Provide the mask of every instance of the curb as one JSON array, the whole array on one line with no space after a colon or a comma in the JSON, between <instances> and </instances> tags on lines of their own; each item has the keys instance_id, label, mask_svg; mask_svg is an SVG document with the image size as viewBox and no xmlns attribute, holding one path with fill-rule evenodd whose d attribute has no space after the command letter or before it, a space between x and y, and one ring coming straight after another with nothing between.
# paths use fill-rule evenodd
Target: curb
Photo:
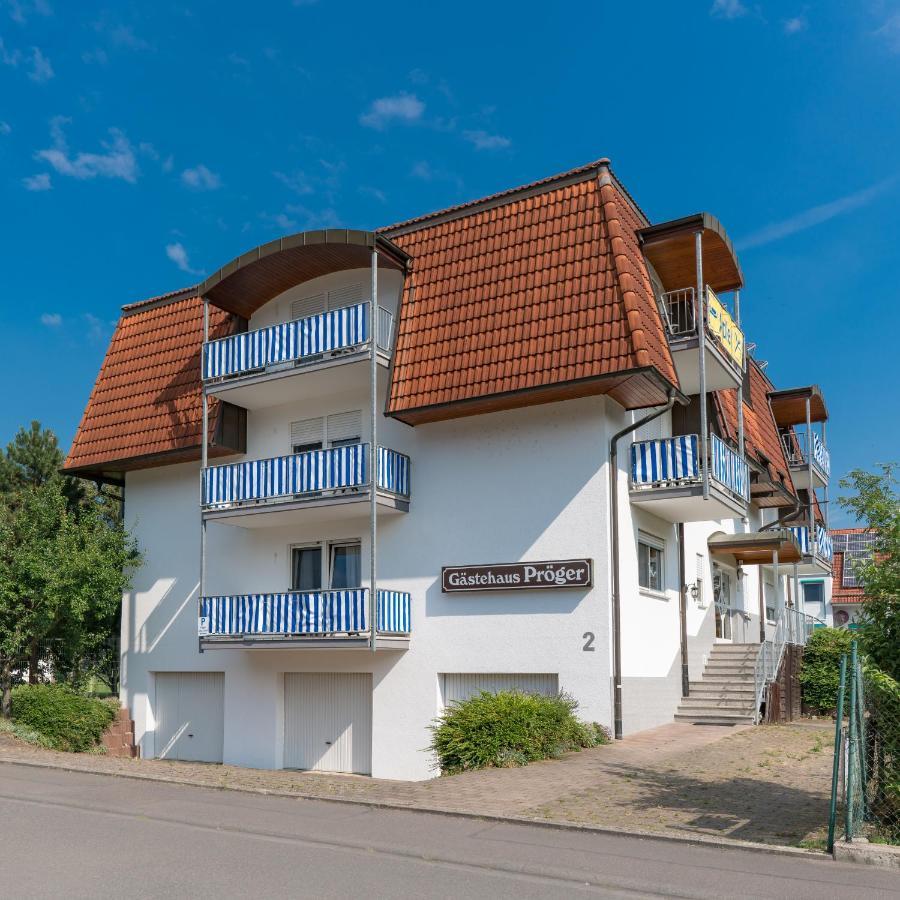
<instances>
[{"instance_id":1,"label":"curb","mask_svg":"<svg viewBox=\"0 0 900 900\"><path fill-rule=\"evenodd\" d=\"M815 859L824 861L834 859L831 855L817 850L747 841L717 836L668 834L644 829L584 824L516 816L470 812L433 806L410 805L380 800L366 800L342 797L329 797L313 794L227 785L209 785L173 776L119 772L109 772L34 760L25 761L0 757L0 764L16 765L34 768L51 769L82 774L175 784L210 790L231 791L262 796L270 796L291 799L345 804L370 808L422 813L504 824L527 825L551 830L630 837L673 843Z\"/></svg>"}]
</instances>

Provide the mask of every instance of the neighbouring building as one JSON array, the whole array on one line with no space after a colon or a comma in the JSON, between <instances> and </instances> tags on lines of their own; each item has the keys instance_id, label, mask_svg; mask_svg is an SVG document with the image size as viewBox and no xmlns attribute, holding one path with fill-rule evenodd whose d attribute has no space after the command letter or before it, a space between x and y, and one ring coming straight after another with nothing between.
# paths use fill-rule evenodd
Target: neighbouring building
<instances>
[{"instance_id":1,"label":"neighbouring building","mask_svg":"<svg viewBox=\"0 0 900 900\"><path fill-rule=\"evenodd\" d=\"M423 780L433 774L428 726L445 705L482 689L514 688L574 695L583 715L622 735L671 721L755 721L786 644L803 642L807 623L799 605L800 578L830 576L824 400L816 386L778 391L746 347L740 319L742 271L723 226L707 212L652 225L605 159L550 178L371 232L335 228L292 235L247 251L197 286L125 306L66 463L67 472L124 486L125 515L146 557L123 604L121 693L143 755Z\"/></svg>"},{"instance_id":2,"label":"neighbouring building","mask_svg":"<svg viewBox=\"0 0 900 900\"><path fill-rule=\"evenodd\" d=\"M828 626L856 628L865 595L864 590L855 570L857 565L871 559L877 534L862 528L831 529L834 552L833 571L830 579L804 582L806 612L822 619Z\"/></svg>"}]
</instances>

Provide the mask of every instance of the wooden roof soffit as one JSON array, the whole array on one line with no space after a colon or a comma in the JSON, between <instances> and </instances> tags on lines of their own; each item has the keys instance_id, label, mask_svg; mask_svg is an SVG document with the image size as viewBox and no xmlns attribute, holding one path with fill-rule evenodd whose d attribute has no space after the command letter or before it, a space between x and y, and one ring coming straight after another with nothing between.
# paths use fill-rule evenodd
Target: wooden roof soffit
<instances>
[{"instance_id":1,"label":"wooden roof soffit","mask_svg":"<svg viewBox=\"0 0 900 900\"><path fill-rule=\"evenodd\" d=\"M746 534L715 534L708 539L708 548L711 555L718 556L733 557L737 565L770 565L774 563L774 556L777 551L779 564L799 562L802 558L799 545L793 534L787 528Z\"/></svg>"},{"instance_id":2,"label":"wooden roof soffit","mask_svg":"<svg viewBox=\"0 0 900 900\"><path fill-rule=\"evenodd\" d=\"M818 385L768 392L768 398L776 423L780 428L800 425L806 423L806 399L810 400L810 420L817 423L827 421L828 415L823 395Z\"/></svg>"},{"instance_id":3,"label":"wooden roof soffit","mask_svg":"<svg viewBox=\"0 0 900 900\"><path fill-rule=\"evenodd\" d=\"M743 277L734 248L721 223L713 216L705 212L641 229L638 234L645 257L655 269L667 291L696 286L695 234L699 231L702 235L703 270L705 282L717 293L743 288Z\"/></svg>"},{"instance_id":4,"label":"wooden roof soffit","mask_svg":"<svg viewBox=\"0 0 900 900\"><path fill-rule=\"evenodd\" d=\"M297 233L259 246L232 260L208 278L198 289L199 295L221 309L248 318L267 302L292 287L325 274L370 266L372 248L379 249L379 267L405 271L410 258L388 239L373 232L344 229L325 229Z\"/></svg>"}]
</instances>

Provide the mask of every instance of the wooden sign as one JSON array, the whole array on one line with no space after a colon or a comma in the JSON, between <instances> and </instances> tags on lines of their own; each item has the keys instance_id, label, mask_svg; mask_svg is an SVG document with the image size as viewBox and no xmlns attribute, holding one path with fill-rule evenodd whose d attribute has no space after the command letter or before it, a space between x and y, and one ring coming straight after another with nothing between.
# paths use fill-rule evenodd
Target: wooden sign
<instances>
[{"instance_id":1,"label":"wooden sign","mask_svg":"<svg viewBox=\"0 0 900 900\"><path fill-rule=\"evenodd\" d=\"M592 560L586 559L566 560L442 567L442 591L446 593L459 592L470 592L573 588L592 587Z\"/></svg>"}]
</instances>

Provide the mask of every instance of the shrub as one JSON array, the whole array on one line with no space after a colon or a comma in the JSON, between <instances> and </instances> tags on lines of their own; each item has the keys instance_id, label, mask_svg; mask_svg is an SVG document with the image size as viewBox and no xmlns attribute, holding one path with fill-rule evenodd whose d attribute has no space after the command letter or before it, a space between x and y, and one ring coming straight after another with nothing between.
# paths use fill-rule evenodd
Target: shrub
<instances>
[{"instance_id":1,"label":"shrub","mask_svg":"<svg viewBox=\"0 0 900 900\"><path fill-rule=\"evenodd\" d=\"M849 630L830 628L820 628L813 632L804 650L799 677L804 703L811 708L822 711L835 709L840 678L840 660L842 655L850 652L850 646L853 636Z\"/></svg>"},{"instance_id":2,"label":"shrub","mask_svg":"<svg viewBox=\"0 0 900 900\"><path fill-rule=\"evenodd\" d=\"M464 771L489 767L512 767L543 759L557 757L563 753L608 742L609 734L600 724L580 722L575 716L577 702L565 694L549 697L515 691L503 691L496 693L483 692L464 701L452 703L433 724L431 748L436 755L443 774L454 774Z\"/></svg>"},{"instance_id":3,"label":"shrub","mask_svg":"<svg viewBox=\"0 0 900 900\"><path fill-rule=\"evenodd\" d=\"M25 726L43 736L54 749L76 752L92 750L100 741L102 734L115 717L117 708L108 702L91 699L80 695L67 686L58 684L37 684L16 686L12 693L12 716L17 725Z\"/></svg>"}]
</instances>

